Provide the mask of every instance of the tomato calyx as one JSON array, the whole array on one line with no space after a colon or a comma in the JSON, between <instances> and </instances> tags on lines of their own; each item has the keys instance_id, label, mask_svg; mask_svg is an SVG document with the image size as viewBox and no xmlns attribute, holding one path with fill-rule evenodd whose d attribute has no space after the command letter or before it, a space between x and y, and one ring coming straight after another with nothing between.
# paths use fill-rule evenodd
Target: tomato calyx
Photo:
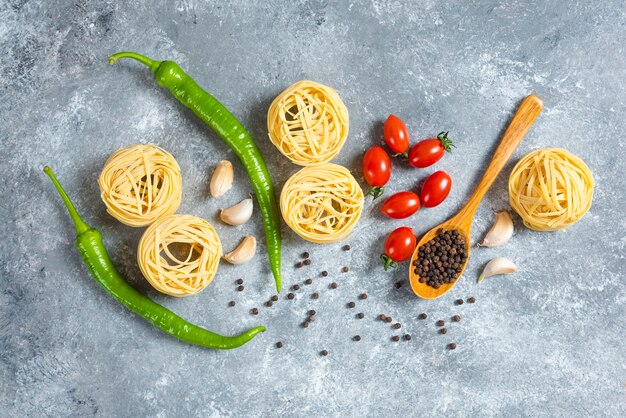
<instances>
[{"instance_id":1,"label":"tomato calyx","mask_svg":"<svg viewBox=\"0 0 626 418\"><path fill-rule=\"evenodd\" d=\"M377 199L379 197L384 193L385 187L383 186L374 186L373 188L372 186L366 195L367 196L373 196L373 199Z\"/></svg>"},{"instance_id":2,"label":"tomato calyx","mask_svg":"<svg viewBox=\"0 0 626 418\"><path fill-rule=\"evenodd\" d=\"M439 139L441 143L442 146L446 152L450 152L452 151L452 147L455 147L451 139L447 136L449 132L445 132L441 131L437 136L437 139Z\"/></svg>"},{"instance_id":3,"label":"tomato calyx","mask_svg":"<svg viewBox=\"0 0 626 418\"><path fill-rule=\"evenodd\" d=\"M396 158L398 158L402 160L407 160L408 158L408 150L402 153L399 153L391 154L391 157Z\"/></svg>"},{"instance_id":4,"label":"tomato calyx","mask_svg":"<svg viewBox=\"0 0 626 418\"><path fill-rule=\"evenodd\" d=\"M396 269L398 267L398 263L385 254L381 254L380 258L384 263L383 267L384 267L385 272L386 271L390 268Z\"/></svg>"}]
</instances>

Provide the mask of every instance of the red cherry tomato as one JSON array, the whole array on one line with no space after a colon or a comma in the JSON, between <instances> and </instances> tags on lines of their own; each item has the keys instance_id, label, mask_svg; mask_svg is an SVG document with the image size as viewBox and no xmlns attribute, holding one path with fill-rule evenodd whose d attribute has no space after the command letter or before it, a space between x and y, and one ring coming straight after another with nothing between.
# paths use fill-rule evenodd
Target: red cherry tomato
<instances>
[{"instance_id":1,"label":"red cherry tomato","mask_svg":"<svg viewBox=\"0 0 626 418\"><path fill-rule=\"evenodd\" d=\"M429 208L437 206L445 200L450 191L452 183L451 177L445 171L437 171L427 178L422 187L420 195L420 199L423 206Z\"/></svg>"},{"instance_id":2,"label":"red cherry tomato","mask_svg":"<svg viewBox=\"0 0 626 418\"><path fill-rule=\"evenodd\" d=\"M384 138L387 145L391 150L394 155L392 156L398 156L396 155L407 157L406 153L409 147L409 136L408 131L403 121L399 118L392 114L390 114L384 124Z\"/></svg>"},{"instance_id":3,"label":"red cherry tomato","mask_svg":"<svg viewBox=\"0 0 626 418\"><path fill-rule=\"evenodd\" d=\"M384 186L388 181L391 175L391 161L389 156L383 148L379 146L374 146L367 151L363 157L362 168L364 177L366 181L371 188L367 194L374 196L374 199L380 196L384 191Z\"/></svg>"},{"instance_id":4,"label":"red cherry tomato","mask_svg":"<svg viewBox=\"0 0 626 418\"><path fill-rule=\"evenodd\" d=\"M452 141L447 136L447 132L442 132L435 138L431 138L423 140L414 145L409 152L408 159L409 164L415 167L420 168L428 167L440 160L446 151L451 153Z\"/></svg>"},{"instance_id":5,"label":"red cherry tomato","mask_svg":"<svg viewBox=\"0 0 626 418\"><path fill-rule=\"evenodd\" d=\"M402 219L410 216L417 212L420 206L420 201L418 195L409 191L403 191L395 194L386 199L381 208L381 212L392 219Z\"/></svg>"},{"instance_id":6,"label":"red cherry tomato","mask_svg":"<svg viewBox=\"0 0 626 418\"><path fill-rule=\"evenodd\" d=\"M400 227L391 232L387 238L384 245L384 253L380 256L383 261L385 270L386 270L390 267L397 268L397 263L408 259L412 254L416 246L416 237L412 229L408 227Z\"/></svg>"}]
</instances>

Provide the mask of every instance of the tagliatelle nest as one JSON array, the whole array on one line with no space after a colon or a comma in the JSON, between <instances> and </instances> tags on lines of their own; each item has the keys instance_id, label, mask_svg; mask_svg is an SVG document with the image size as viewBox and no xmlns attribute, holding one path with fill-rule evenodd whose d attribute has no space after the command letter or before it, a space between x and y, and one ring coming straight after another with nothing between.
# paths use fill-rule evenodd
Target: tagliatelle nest
<instances>
[{"instance_id":1,"label":"tagliatelle nest","mask_svg":"<svg viewBox=\"0 0 626 418\"><path fill-rule=\"evenodd\" d=\"M124 224L135 227L139 227L148 225L160 217L174 213L180 205L182 193L182 179L179 165L172 155L161 148L154 145L144 145L140 144L120 149L112 154L106 162L98 180L102 198L107 208L108 213Z\"/></svg>"},{"instance_id":2,"label":"tagliatelle nest","mask_svg":"<svg viewBox=\"0 0 626 418\"><path fill-rule=\"evenodd\" d=\"M288 179L282 190L280 198L280 206L283 218L289 227L305 240L316 243L330 243L340 241L348 237L360 218L364 201L363 192L354 178L347 169L341 166L330 163L326 163L303 168Z\"/></svg>"},{"instance_id":3,"label":"tagliatelle nest","mask_svg":"<svg viewBox=\"0 0 626 418\"><path fill-rule=\"evenodd\" d=\"M170 295L179 297L191 295L198 293L211 283L216 273L222 253L222 248L220 240L214 228L204 219L189 215L178 215L174 214L161 218L155 222L144 232L138 247L137 259L141 272L148 281L156 290Z\"/></svg>"},{"instance_id":4,"label":"tagliatelle nest","mask_svg":"<svg viewBox=\"0 0 626 418\"><path fill-rule=\"evenodd\" d=\"M509 190L510 204L523 220L525 226L538 231L552 231L564 229L576 222L591 208L595 183L591 171L581 159L565 150L557 148L550 148L537 150L526 155L515 166L509 178Z\"/></svg>"},{"instance_id":5,"label":"tagliatelle nest","mask_svg":"<svg viewBox=\"0 0 626 418\"><path fill-rule=\"evenodd\" d=\"M269 136L272 143L278 148L280 152L296 164L304 166L327 162L336 156L340 151L348 135L349 127L349 115L347 109L335 90L327 86L311 81L304 80L296 83L288 88L275 98L269 109L267 119Z\"/></svg>"}]
</instances>

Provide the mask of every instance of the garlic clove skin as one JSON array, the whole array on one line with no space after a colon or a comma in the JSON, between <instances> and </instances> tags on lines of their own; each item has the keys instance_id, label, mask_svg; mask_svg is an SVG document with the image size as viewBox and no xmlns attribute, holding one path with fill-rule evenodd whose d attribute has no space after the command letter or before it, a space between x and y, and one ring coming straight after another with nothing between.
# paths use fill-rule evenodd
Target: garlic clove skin
<instances>
[{"instance_id":1,"label":"garlic clove skin","mask_svg":"<svg viewBox=\"0 0 626 418\"><path fill-rule=\"evenodd\" d=\"M214 198L218 198L225 194L229 190L231 189L234 177L234 174L232 164L226 160L222 160L217 164L210 181L210 193Z\"/></svg>"},{"instance_id":2,"label":"garlic clove skin","mask_svg":"<svg viewBox=\"0 0 626 418\"><path fill-rule=\"evenodd\" d=\"M236 265L245 263L251 260L254 256L256 252L256 237L249 235L244 237L240 244L232 251L224 255L223 259L228 262Z\"/></svg>"},{"instance_id":3,"label":"garlic clove skin","mask_svg":"<svg viewBox=\"0 0 626 418\"><path fill-rule=\"evenodd\" d=\"M220 219L224 222L228 224L236 226L244 224L251 218L253 211L253 204L251 196L248 198L243 200L235 205L225 209L221 209L220 215Z\"/></svg>"},{"instance_id":4,"label":"garlic clove skin","mask_svg":"<svg viewBox=\"0 0 626 418\"><path fill-rule=\"evenodd\" d=\"M509 241L513 235L514 229L513 222L509 212L505 211L496 213L496 218L494 224L488 232L482 242L478 244L478 246L489 247L495 247L503 245Z\"/></svg>"},{"instance_id":5,"label":"garlic clove skin","mask_svg":"<svg viewBox=\"0 0 626 418\"><path fill-rule=\"evenodd\" d=\"M485 267L483 271L479 277L476 283L480 283L484 278L496 275L505 274L509 274L517 272L517 266L510 260L506 258L502 257L498 257L491 260Z\"/></svg>"}]
</instances>

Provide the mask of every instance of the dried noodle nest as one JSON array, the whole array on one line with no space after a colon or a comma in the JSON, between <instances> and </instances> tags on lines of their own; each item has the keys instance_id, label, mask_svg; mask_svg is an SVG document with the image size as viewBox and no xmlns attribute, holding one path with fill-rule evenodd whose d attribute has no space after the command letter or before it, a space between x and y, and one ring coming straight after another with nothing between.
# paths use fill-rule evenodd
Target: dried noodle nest
<instances>
[{"instance_id":1,"label":"dried noodle nest","mask_svg":"<svg viewBox=\"0 0 626 418\"><path fill-rule=\"evenodd\" d=\"M349 119L348 110L335 90L327 86L311 81L304 80L296 83L288 88L275 98L268 111L268 131L271 142L278 148L280 152L296 164L304 166L328 162L339 153L348 135L349 127Z\"/></svg>"},{"instance_id":2,"label":"dried noodle nest","mask_svg":"<svg viewBox=\"0 0 626 418\"><path fill-rule=\"evenodd\" d=\"M205 220L194 216L176 214L161 218L148 227L140 240L137 257L139 266L144 276L155 289L166 294L179 297L196 294L209 285L215 276L222 253L222 248L220 240L214 228Z\"/></svg>"},{"instance_id":3,"label":"dried noodle nest","mask_svg":"<svg viewBox=\"0 0 626 418\"><path fill-rule=\"evenodd\" d=\"M330 163L326 163L303 168L288 179L282 190L280 198L280 206L283 218L290 228L305 240L316 243L327 243L340 241L346 238L355 226L359 219L362 211L364 200L363 192L354 178L347 169L341 166Z\"/></svg>"}]
</instances>

